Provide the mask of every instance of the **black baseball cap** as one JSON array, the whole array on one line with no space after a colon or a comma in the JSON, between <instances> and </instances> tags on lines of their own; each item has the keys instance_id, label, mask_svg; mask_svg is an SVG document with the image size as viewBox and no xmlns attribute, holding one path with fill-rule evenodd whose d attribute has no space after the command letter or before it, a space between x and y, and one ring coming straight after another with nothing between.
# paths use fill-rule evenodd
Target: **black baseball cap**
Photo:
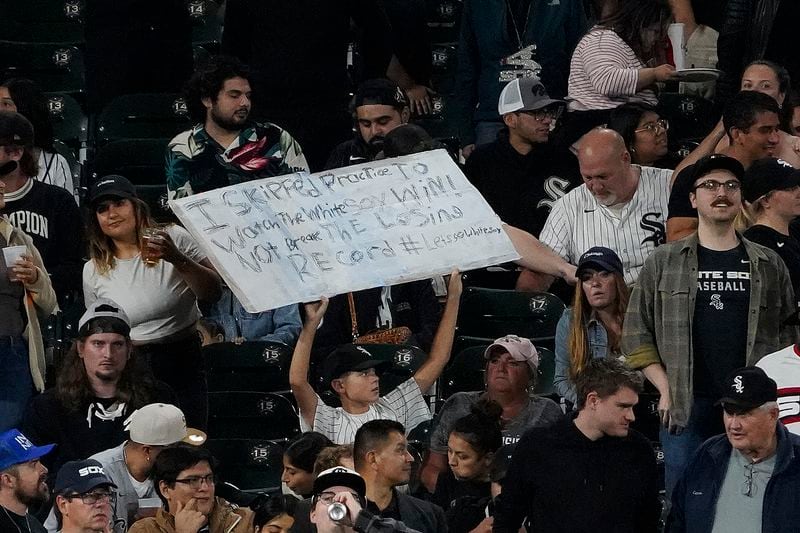
<instances>
[{"instance_id":1,"label":"black baseball cap","mask_svg":"<svg viewBox=\"0 0 800 533\"><path fill-rule=\"evenodd\" d=\"M373 358L367 349L363 346L351 344L345 344L335 349L326 359L323 366L323 374L326 385L329 385L334 379L338 379L344 374L348 372L361 371L374 368L379 374L391 367L392 363L389 361Z\"/></svg>"},{"instance_id":2,"label":"black baseball cap","mask_svg":"<svg viewBox=\"0 0 800 533\"><path fill-rule=\"evenodd\" d=\"M734 406L737 410L748 411L771 401L777 401L777 384L760 367L751 366L739 368L730 373L725 379L726 393L717 403L724 406L729 405Z\"/></svg>"},{"instance_id":3,"label":"black baseball cap","mask_svg":"<svg viewBox=\"0 0 800 533\"><path fill-rule=\"evenodd\" d=\"M332 487L340 486L347 487L354 490L360 496L363 501L366 497L366 486L365 481L362 476L355 471L341 466L337 466L321 472L315 480L313 486L313 493L317 495Z\"/></svg>"},{"instance_id":4,"label":"black baseball cap","mask_svg":"<svg viewBox=\"0 0 800 533\"><path fill-rule=\"evenodd\" d=\"M113 197L126 199L137 198L135 186L126 178L120 175L108 175L101 178L94 183L91 188L89 198L89 202L93 204L102 197Z\"/></svg>"},{"instance_id":5,"label":"black baseball cap","mask_svg":"<svg viewBox=\"0 0 800 533\"><path fill-rule=\"evenodd\" d=\"M754 161L745 174L742 188L745 201L752 202L773 191L793 188L800 185L800 169L796 169L783 160L775 158L765 158Z\"/></svg>"},{"instance_id":6,"label":"black baseball cap","mask_svg":"<svg viewBox=\"0 0 800 533\"><path fill-rule=\"evenodd\" d=\"M691 177L692 190L697 180L715 170L725 170L733 174L736 179L743 183L745 172L744 167L737 159L721 154L711 154L700 159L692 166Z\"/></svg>"},{"instance_id":7,"label":"black baseball cap","mask_svg":"<svg viewBox=\"0 0 800 533\"><path fill-rule=\"evenodd\" d=\"M584 271L590 268L598 268L601 270L616 273L623 275L623 265L618 255L612 250L608 248L599 246L595 246L586 251L579 259L576 272L577 277Z\"/></svg>"},{"instance_id":8,"label":"black baseball cap","mask_svg":"<svg viewBox=\"0 0 800 533\"><path fill-rule=\"evenodd\" d=\"M91 459L77 461L70 461L64 464L58 472L56 479L54 491L57 494L66 494L71 493L84 494L99 486L104 486L115 488L117 487L107 475L102 465L97 460Z\"/></svg>"},{"instance_id":9,"label":"black baseball cap","mask_svg":"<svg viewBox=\"0 0 800 533\"><path fill-rule=\"evenodd\" d=\"M401 109L408 106L409 102L406 94L397 84L387 79L379 78L364 81L358 88L353 99L353 110L364 105L386 105Z\"/></svg>"},{"instance_id":10,"label":"black baseball cap","mask_svg":"<svg viewBox=\"0 0 800 533\"><path fill-rule=\"evenodd\" d=\"M24 147L33 145L34 139L34 129L32 123L20 113L9 111L0 111L0 146L7 146L11 145Z\"/></svg>"}]
</instances>

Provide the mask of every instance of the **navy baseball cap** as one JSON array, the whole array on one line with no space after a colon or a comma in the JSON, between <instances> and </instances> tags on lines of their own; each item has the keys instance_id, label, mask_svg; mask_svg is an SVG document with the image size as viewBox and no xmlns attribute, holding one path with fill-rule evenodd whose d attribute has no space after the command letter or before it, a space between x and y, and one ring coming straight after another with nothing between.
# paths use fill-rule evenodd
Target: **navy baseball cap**
<instances>
[{"instance_id":1,"label":"navy baseball cap","mask_svg":"<svg viewBox=\"0 0 800 533\"><path fill-rule=\"evenodd\" d=\"M582 272L590 268L593 268L623 275L623 265L617 253L606 247L597 246L589 249L581 255L577 265L576 276L580 276Z\"/></svg>"},{"instance_id":2,"label":"navy baseball cap","mask_svg":"<svg viewBox=\"0 0 800 533\"><path fill-rule=\"evenodd\" d=\"M17 429L10 429L0 435L0 471L4 470L14 465L19 464L38 459L51 452L56 444L50 444L42 446L34 446L30 440Z\"/></svg>"},{"instance_id":3,"label":"navy baseball cap","mask_svg":"<svg viewBox=\"0 0 800 533\"><path fill-rule=\"evenodd\" d=\"M800 186L800 169L796 169L783 160L775 158L765 158L753 162L746 172L742 186L743 197L750 203L773 191L789 189Z\"/></svg>"},{"instance_id":4,"label":"navy baseball cap","mask_svg":"<svg viewBox=\"0 0 800 533\"><path fill-rule=\"evenodd\" d=\"M77 461L70 461L64 464L58 472L56 479L54 491L57 494L75 493L80 494L86 493L99 486L105 486L116 488L116 486L107 475L102 465L97 460L91 459Z\"/></svg>"},{"instance_id":5,"label":"navy baseball cap","mask_svg":"<svg viewBox=\"0 0 800 533\"><path fill-rule=\"evenodd\" d=\"M326 385L330 385L331 381L339 378L344 374L348 372L361 371L374 368L379 374L388 369L392 365L391 361L384 360L373 358L367 349L363 346L351 344L345 344L335 349L327 358L324 363L323 370L323 374Z\"/></svg>"},{"instance_id":6,"label":"navy baseball cap","mask_svg":"<svg viewBox=\"0 0 800 533\"><path fill-rule=\"evenodd\" d=\"M89 197L90 204L94 204L98 200L103 197L114 197L126 199L137 198L136 187L126 178L120 175L108 175L99 179L92 185Z\"/></svg>"},{"instance_id":7,"label":"navy baseball cap","mask_svg":"<svg viewBox=\"0 0 800 533\"><path fill-rule=\"evenodd\" d=\"M741 163L735 158L721 154L712 154L699 159L691 168L691 178L692 190L694 190L694 185L697 180L715 170L725 170L733 174L735 178L741 182L744 182L745 170Z\"/></svg>"}]
</instances>

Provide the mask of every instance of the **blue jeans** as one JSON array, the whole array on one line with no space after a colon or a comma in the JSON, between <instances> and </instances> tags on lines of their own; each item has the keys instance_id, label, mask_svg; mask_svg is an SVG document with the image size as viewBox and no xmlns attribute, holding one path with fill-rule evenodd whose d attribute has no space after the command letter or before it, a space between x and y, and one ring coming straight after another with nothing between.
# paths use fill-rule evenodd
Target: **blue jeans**
<instances>
[{"instance_id":1,"label":"blue jeans","mask_svg":"<svg viewBox=\"0 0 800 533\"><path fill-rule=\"evenodd\" d=\"M28 341L20 337L0 337L0 433L12 428L19 428L27 405L33 394L33 383L30 371L28 348Z\"/></svg>"},{"instance_id":2,"label":"blue jeans","mask_svg":"<svg viewBox=\"0 0 800 533\"><path fill-rule=\"evenodd\" d=\"M499 121L498 122L492 121L478 121L475 126L475 143L476 147L481 145L488 144L496 140L498 133L506 127L504 123Z\"/></svg>"},{"instance_id":3,"label":"blue jeans","mask_svg":"<svg viewBox=\"0 0 800 533\"><path fill-rule=\"evenodd\" d=\"M703 442L709 438L724 432L724 426L722 420L722 411L720 407L714 406L715 400L709 398L695 397L688 423L680 435L672 435L665 429L660 429L660 440L664 451L665 469L665 484L667 500L671 500L672 492L690 459Z\"/></svg>"}]
</instances>

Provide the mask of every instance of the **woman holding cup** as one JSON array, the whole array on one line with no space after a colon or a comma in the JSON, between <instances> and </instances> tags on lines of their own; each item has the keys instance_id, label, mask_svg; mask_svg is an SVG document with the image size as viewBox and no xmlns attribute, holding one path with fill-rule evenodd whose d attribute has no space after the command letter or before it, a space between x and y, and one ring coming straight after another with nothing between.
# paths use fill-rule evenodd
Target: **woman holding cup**
<instances>
[{"instance_id":1,"label":"woman holding cup","mask_svg":"<svg viewBox=\"0 0 800 533\"><path fill-rule=\"evenodd\" d=\"M207 390L196 323L200 315L197 305L198 300L213 302L220 296L220 279L187 231L176 225L156 226L150 216L147 204L138 198L133 184L122 176L110 175L99 179L92 188L89 200L92 213L87 222L90 261L84 266L83 275L84 296L87 306L101 296L118 302L132 321L131 339L149 362L155 377L169 384L175 391L190 426L203 428L207 425Z\"/></svg>"},{"instance_id":2,"label":"woman holding cup","mask_svg":"<svg viewBox=\"0 0 800 533\"><path fill-rule=\"evenodd\" d=\"M56 297L41 258L30 237L12 225L4 218L0 216L0 248L4 249L0 267L0 433L20 425L25 408L33 393L34 387L39 391L44 390L45 357L40 325L56 310ZM5 207L4 193L6 185L0 180L0 211Z\"/></svg>"}]
</instances>

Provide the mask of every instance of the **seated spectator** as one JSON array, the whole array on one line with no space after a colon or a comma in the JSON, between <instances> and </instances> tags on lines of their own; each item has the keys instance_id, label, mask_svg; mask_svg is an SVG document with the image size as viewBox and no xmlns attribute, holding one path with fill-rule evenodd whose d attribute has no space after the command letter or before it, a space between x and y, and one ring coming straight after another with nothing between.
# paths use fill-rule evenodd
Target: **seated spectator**
<instances>
[{"instance_id":1,"label":"seated spectator","mask_svg":"<svg viewBox=\"0 0 800 533\"><path fill-rule=\"evenodd\" d=\"M622 136L633 163L645 166L661 168L674 168L678 161L668 155L669 147L668 138L669 122L659 116L655 108L646 105L630 103L617 107L611 113L608 124L609 128L616 131Z\"/></svg>"},{"instance_id":2,"label":"seated spectator","mask_svg":"<svg viewBox=\"0 0 800 533\"><path fill-rule=\"evenodd\" d=\"M137 344L140 355L148 362L155 376L170 385L175 391L189 423L194 427L205 428L207 413L207 387L196 324L200 315L197 305L198 300L213 302L220 295L220 280L210 263L186 230L176 225L157 227L150 217L148 205L138 198L133 184L123 176L112 175L101 178L91 189L89 201L93 215L88 217L89 259L83 270L84 300L89 306L99 298L108 298L118 303L131 319L130 339Z\"/></svg>"},{"instance_id":3,"label":"seated spectator","mask_svg":"<svg viewBox=\"0 0 800 533\"><path fill-rule=\"evenodd\" d=\"M575 385L577 376L581 373L591 359L609 357L619 357L623 321L629 295L623 276L622 264L616 253L605 247L593 247L585 252L578 263L577 276L580 281L575 287L572 307L565 310L557 325L555 344L555 361L554 386L557 393L573 405L577 404Z\"/></svg>"},{"instance_id":4,"label":"seated spectator","mask_svg":"<svg viewBox=\"0 0 800 533\"><path fill-rule=\"evenodd\" d=\"M471 531L485 519L486 506L491 499L490 478L490 471L495 452L502 446L501 421L502 407L490 400L478 402L472 409L472 413L456 421L448 439L448 454L449 470L438 478L432 501L445 510L449 531Z\"/></svg>"},{"instance_id":5,"label":"seated spectator","mask_svg":"<svg viewBox=\"0 0 800 533\"><path fill-rule=\"evenodd\" d=\"M155 517L149 517L135 522L130 529L130 533L196 533L204 529L212 533L248 533L254 530L254 514L250 509L237 507L220 498L215 497L215 487L217 462L207 449L183 444L178 444L165 448L155 459L151 475L157 494L163 505L157 512Z\"/></svg>"},{"instance_id":6,"label":"seated spectator","mask_svg":"<svg viewBox=\"0 0 800 533\"><path fill-rule=\"evenodd\" d=\"M57 523L57 530L63 533L105 533L113 526L113 508L116 501L115 484L109 479L100 463L91 459L86 460L69 461L58 470L54 490L56 496L54 506Z\"/></svg>"},{"instance_id":7,"label":"seated spectator","mask_svg":"<svg viewBox=\"0 0 800 533\"><path fill-rule=\"evenodd\" d=\"M745 173L742 189L745 210L752 225L742 234L745 238L774 250L783 260L789 270L796 303L800 294L800 242L790 231L790 223L800 215L800 171L781 159L767 158L754 162Z\"/></svg>"},{"instance_id":8,"label":"seated spectator","mask_svg":"<svg viewBox=\"0 0 800 533\"><path fill-rule=\"evenodd\" d=\"M0 255L0 335L0 357L4 363L0 367L0 433L19 426L28 402L35 391L44 391L46 362L41 326L57 308L56 297L39 252L32 240L26 233L10 224L8 220L0 215L0 248L15 246L26 246L26 253L14 264L7 265L4 256ZM0 175L0 212L5 208L5 184Z\"/></svg>"},{"instance_id":9,"label":"seated spectator","mask_svg":"<svg viewBox=\"0 0 800 533\"><path fill-rule=\"evenodd\" d=\"M296 505L296 499L286 495L278 494L271 497L254 510L254 533L288 533L293 525Z\"/></svg>"},{"instance_id":10,"label":"seated spectator","mask_svg":"<svg viewBox=\"0 0 800 533\"><path fill-rule=\"evenodd\" d=\"M293 347L302 327L298 304L293 304L257 313L251 313L247 312L237 298L229 288L223 286L222 295L212 306L202 312L205 319L212 320L221 327L225 340L239 344L248 341L263 341L278 342Z\"/></svg>"},{"instance_id":11,"label":"seated spectator","mask_svg":"<svg viewBox=\"0 0 800 533\"><path fill-rule=\"evenodd\" d=\"M216 321L203 317L199 317L197 324L197 331L201 341L201 346L206 346L212 344L220 343L225 341L224 332L221 326Z\"/></svg>"},{"instance_id":12,"label":"seated spectator","mask_svg":"<svg viewBox=\"0 0 800 533\"><path fill-rule=\"evenodd\" d=\"M431 436L429 453L421 472L422 481L429 492L434 492L438 475L447 469L448 439L456 421L470 414L474 406L481 401L494 401L502 407L502 432L504 445L518 441L526 430L532 427L548 426L564 417L561 408L552 400L532 395L539 364L539 355L530 340L511 335L496 339L484 352L486 391L459 392L452 395L437 412Z\"/></svg>"},{"instance_id":13,"label":"seated spectator","mask_svg":"<svg viewBox=\"0 0 800 533\"><path fill-rule=\"evenodd\" d=\"M402 521L409 527L423 533L439 533L447 531L447 523L442 509L430 503L399 492L395 487L409 483L413 458L407 449L406 431L402 424L393 420L377 419L365 423L357 431L354 443L354 459L356 470L364 480L366 485L366 510L378 516Z\"/></svg>"},{"instance_id":14,"label":"seated spectator","mask_svg":"<svg viewBox=\"0 0 800 533\"><path fill-rule=\"evenodd\" d=\"M335 409L325 404L308 382L310 352L314 337L327 308L327 299L323 298L321 302L306 304L306 321L293 354L290 368L289 381L300 411L301 429L318 431L339 445L352 442L359 427L371 419L386 418L401 421L410 431L420 423L430 419L430 411L423 397L438 378L450 357L462 287L460 273L452 271L449 282L447 302L429 356L413 376L383 397L379 397L379 373L390 366L390 362L371 358L367 346L345 345L337 349L325 360L323 369L324 385L331 387L343 405Z\"/></svg>"},{"instance_id":15,"label":"seated spectator","mask_svg":"<svg viewBox=\"0 0 800 533\"><path fill-rule=\"evenodd\" d=\"M668 204L667 241L673 241L685 237L697 229L697 210L691 204L689 199L694 183L695 166L700 159L715 153L716 148L725 135L728 139L728 145L720 154L734 158L746 169L756 160L768 157L774 157L779 141L779 117L780 109L775 100L767 95L753 91L741 91L730 100L725 108L721 121L709 135L677 166L673 175L673 184Z\"/></svg>"},{"instance_id":16,"label":"seated spectator","mask_svg":"<svg viewBox=\"0 0 800 533\"><path fill-rule=\"evenodd\" d=\"M551 99L538 78L519 78L508 83L500 94L498 109L506 128L499 132L496 140L477 148L467 160L464 172L472 184L476 187L499 217L506 223L538 236L554 202L580 183L580 174L574 156L559 151L551 140L551 133L565 107L564 101Z\"/></svg>"},{"instance_id":17,"label":"seated spectator","mask_svg":"<svg viewBox=\"0 0 800 533\"><path fill-rule=\"evenodd\" d=\"M420 280L391 286L379 287L352 292L352 307L347 293L330 298L329 311L316 334L313 348L314 360L318 361L323 358L339 345L354 342L354 337L378 330L404 326L410 328L412 336L405 343L415 345L427 352L431 350L432 344L441 316L441 305L436 297L430 280Z\"/></svg>"},{"instance_id":18,"label":"seated spectator","mask_svg":"<svg viewBox=\"0 0 800 533\"><path fill-rule=\"evenodd\" d=\"M0 177L5 186L5 205L0 210L0 215L29 236L41 255L59 301L62 305L66 297L78 291L80 287L80 270L82 262L83 238L83 221L72 194L59 187L35 180L38 170L33 144L34 132L32 124L19 113L0 110Z\"/></svg>"},{"instance_id":19,"label":"seated spectator","mask_svg":"<svg viewBox=\"0 0 800 533\"><path fill-rule=\"evenodd\" d=\"M51 451L55 445L35 446L21 433L15 428L0 434L0 508L3 512L0 516L0 531L9 532L15 531L33 533L42 533L46 531L36 517L29 513L29 507L47 502L50 492L46 480L48 471L39 460Z\"/></svg>"},{"instance_id":20,"label":"seated spectator","mask_svg":"<svg viewBox=\"0 0 800 533\"><path fill-rule=\"evenodd\" d=\"M571 59L567 98L569 111L565 126L567 130L563 140L568 145L595 126L608 121L610 110L626 103L641 103L654 106L658 103L653 84L674 79L674 67L666 63L663 45L671 14L667 3L660 0L618 0L577 45Z\"/></svg>"},{"instance_id":21,"label":"seated spectator","mask_svg":"<svg viewBox=\"0 0 800 533\"><path fill-rule=\"evenodd\" d=\"M800 94L795 90L793 90L789 98L789 104L793 110L790 125L789 134L796 136L800 136Z\"/></svg>"},{"instance_id":22,"label":"seated spectator","mask_svg":"<svg viewBox=\"0 0 800 533\"><path fill-rule=\"evenodd\" d=\"M118 446L95 454L90 457L101 464L107 476L117 486L113 522L126 531L139 517L139 505L141 499L157 497L150 475L155 459L164 447L182 441L194 445L202 445L206 439L205 433L187 427L182 411L175 406L161 403L153 403L145 406L135 411L126 422L130 438ZM50 514L45 524L46 529L52 533L57 532L57 522L54 509Z\"/></svg>"},{"instance_id":23,"label":"seated spectator","mask_svg":"<svg viewBox=\"0 0 800 533\"><path fill-rule=\"evenodd\" d=\"M317 432L309 431L298 436L290 443L283 455L283 468L282 481L292 492L306 499L312 495L315 463L320 452L325 448L333 445L330 439Z\"/></svg>"},{"instance_id":24,"label":"seated spectator","mask_svg":"<svg viewBox=\"0 0 800 533\"><path fill-rule=\"evenodd\" d=\"M578 414L547 428L530 429L517 444L496 505L492 532L517 533L524 522L530 523L530 530L540 532L634 531L638 533L657 533L661 507L658 497L657 470L654 452L647 438L630 428L643 379L616 360L606 358L591 360L578 381Z\"/></svg>"},{"instance_id":25,"label":"seated spectator","mask_svg":"<svg viewBox=\"0 0 800 533\"><path fill-rule=\"evenodd\" d=\"M74 184L71 169L67 161L62 155L58 154L53 146L54 139L53 126L49 111L47 98L35 82L25 79L12 79L1 83L0 88L0 110L18 112L29 120L34 127L33 156L37 160L38 172L35 178L39 181L63 188L75 198L76 204L79 200L78 190Z\"/></svg>"},{"instance_id":26,"label":"seated spectator","mask_svg":"<svg viewBox=\"0 0 800 533\"><path fill-rule=\"evenodd\" d=\"M353 452L353 447L351 443L348 445L335 445L324 448L320 451L314 464L313 476L315 480L323 471L335 468L340 466L352 470L354 469ZM307 498L297 502L296 511L294 515L295 520L291 530L294 533L310 533L314 531L314 527L311 523L309 519L310 512L312 508L312 498Z\"/></svg>"},{"instance_id":27,"label":"seated spectator","mask_svg":"<svg viewBox=\"0 0 800 533\"><path fill-rule=\"evenodd\" d=\"M408 123L410 115L408 99L404 91L396 84L386 79L367 80L360 84L353 99L352 113L356 126L353 139L341 143L332 151L325 166L328 170L357 164L374 159L382 149L386 134L402 124Z\"/></svg>"},{"instance_id":28,"label":"seated spectator","mask_svg":"<svg viewBox=\"0 0 800 533\"><path fill-rule=\"evenodd\" d=\"M167 188L170 199L179 198L246 181L291 173L298 170L309 170L299 144L285 131L273 124L253 122L250 117L251 103L250 70L233 57L217 56L195 72L188 84L186 98L191 117L197 123L192 129L182 132L170 141L166 155Z\"/></svg>"},{"instance_id":29,"label":"seated spectator","mask_svg":"<svg viewBox=\"0 0 800 533\"><path fill-rule=\"evenodd\" d=\"M54 442L58 447L42 460L53 476L65 462L83 458L119 445L125 441L124 421L138 408L154 402L175 403L174 393L164 384L156 381L140 362L130 339L130 323L126 314L113 301L100 299L90 305L78 323L77 338L65 356L57 375L55 387L34 398L30 404L24 420L23 431L36 442Z\"/></svg>"}]
</instances>

